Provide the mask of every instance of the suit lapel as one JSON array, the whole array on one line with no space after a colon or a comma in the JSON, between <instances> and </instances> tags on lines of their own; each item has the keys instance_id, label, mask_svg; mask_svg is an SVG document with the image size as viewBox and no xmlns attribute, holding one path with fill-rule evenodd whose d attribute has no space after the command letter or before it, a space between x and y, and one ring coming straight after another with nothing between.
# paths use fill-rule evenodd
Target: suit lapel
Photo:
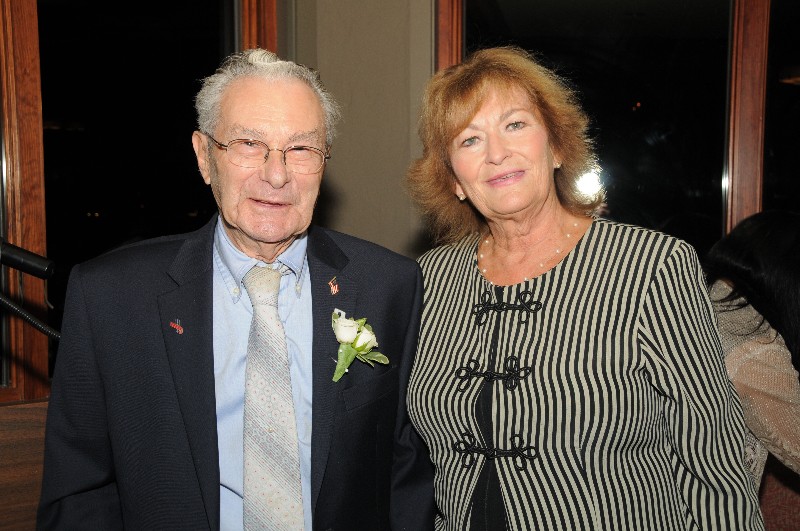
<instances>
[{"instance_id":1,"label":"suit lapel","mask_svg":"<svg viewBox=\"0 0 800 531\"><path fill-rule=\"evenodd\" d=\"M215 218L205 227L187 239L167 272L177 284L177 288L159 296L159 308L165 345L175 387L210 525L212 529L219 527L219 483L213 348L213 294L212 251Z\"/></svg>"},{"instance_id":2,"label":"suit lapel","mask_svg":"<svg viewBox=\"0 0 800 531\"><path fill-rule=\"evenodd\" d=\"M331 324L332 313L336 308L344 311L352 318L358 293L357 285L342 271L350 260L322 228L312 226L309 230L308 258L312 296L313 330L312 365L313 378L311 478L312 507L316 505L329 456L331 437L337 409L335 405L341 400L341 393L346 384L341 380L337 382L332 381L337 355L338 345Z\"/></svg>"},{"instance_id":3,"label":"suit lapel","mask_svg":"<svg viewBox=\"0 0 800 531\"><path fill-rule=\"evenodd\" d=\"M219 483L213 353L213 282L212 255L214 219L206 227L187 240L168 271L177 284L176 289L162 294L158 299L165 344L175 386L211 528L219 527ZM352 318L358 296L358 285L343 271L350 260L323 229L312 226L309 230L308 259L312 298L313 332L312 357L313 389L311 477L312 507L317 502L328 459L338 401L347 383L332 381L338 346L331 325L333 309L341 309Z\"/></svg>"}]
</instances>

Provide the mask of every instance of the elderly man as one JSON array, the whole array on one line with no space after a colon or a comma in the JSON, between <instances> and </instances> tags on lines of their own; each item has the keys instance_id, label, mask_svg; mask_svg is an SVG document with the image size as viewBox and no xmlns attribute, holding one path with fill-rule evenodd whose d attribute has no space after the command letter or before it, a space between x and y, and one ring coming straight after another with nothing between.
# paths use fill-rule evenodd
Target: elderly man
<instances>
[{"instance_id":1,"label":"elderly man","mask_svg":"<svg viewBox=\"0 0 800 531\"><path fill-rule=\"evenodd\" d=\"M415 261L368 242L311 224L339 113L338 107L312 70L256 48L231 55L204 83L196 99L198 130L191 136L201 175L212 191L220 212L197 232L159 238L120 248L72 268L48 413L45 460L38 526L42 529L307 529L334 530L433 529L433 471L427 449L407 419L406 389L417 341L422 293L421 273ZM151 147L142 145L145 161Z\"/></svg>"}]
</instances>

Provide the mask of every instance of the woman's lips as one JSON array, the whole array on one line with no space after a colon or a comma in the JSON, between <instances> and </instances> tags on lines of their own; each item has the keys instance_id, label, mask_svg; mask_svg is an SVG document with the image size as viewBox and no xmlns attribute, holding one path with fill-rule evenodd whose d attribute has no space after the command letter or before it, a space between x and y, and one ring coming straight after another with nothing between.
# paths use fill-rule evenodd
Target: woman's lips
<instances>
[{"instance_id":1,"label":"woman's lips","mask_svg":"<svg viewBox=\"0 0 800 531\"><path fill-rule=\"evenodd\" d=\"M524 171L520 170L509 172L492 178L487 182L491 185L503 185L517 182L523 177Z\"/></svg>"}]
</instances>

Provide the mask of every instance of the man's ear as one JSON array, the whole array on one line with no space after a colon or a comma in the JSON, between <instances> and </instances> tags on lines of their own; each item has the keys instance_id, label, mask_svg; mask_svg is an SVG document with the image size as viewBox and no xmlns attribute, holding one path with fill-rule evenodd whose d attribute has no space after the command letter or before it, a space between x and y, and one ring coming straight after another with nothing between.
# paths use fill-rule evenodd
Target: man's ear
<instances>
[{"instance_id":1,"label":"man's ear","mask_svg":"<svg viewBox=\"0 0 800 531\"><path fill-rule=\"evenodd\" d=\"M205 135L198 131L194 131L192 135L192 144L197 160L199 170L203 179L206 184L210 184L210 173L209 169L210 161L208 160L209 152Z\"/></svg>"}]
</instances>

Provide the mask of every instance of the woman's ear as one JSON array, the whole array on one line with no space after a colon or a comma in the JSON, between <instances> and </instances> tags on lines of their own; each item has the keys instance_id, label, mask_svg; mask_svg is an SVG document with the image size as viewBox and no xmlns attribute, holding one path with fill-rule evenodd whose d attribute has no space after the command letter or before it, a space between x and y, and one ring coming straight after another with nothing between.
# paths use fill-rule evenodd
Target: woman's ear
<instances>
[{"instance_id":1,"label":"woman's ear","mask_svg":"<svg viewBox=\"0 0 800 531\"><path fill-rule=\"evenodd\" d=\"M562 157L552 146L548 146L551 155L552 161L552 165L554 169L559 169L562 164Z\"/></svg>"},{"instance_id":2,"label":"woman's ear","mask_svg":"<svg viewBox=\"0 0 800 531\"><path fill-rule=\"evenodd\" d=\"M463 190L460 184L457 180L454 179L453 183L453 187L455 195L457 196L460 201L464 201L466 197L466 195Z\"/></svg>"}]
</instances>

